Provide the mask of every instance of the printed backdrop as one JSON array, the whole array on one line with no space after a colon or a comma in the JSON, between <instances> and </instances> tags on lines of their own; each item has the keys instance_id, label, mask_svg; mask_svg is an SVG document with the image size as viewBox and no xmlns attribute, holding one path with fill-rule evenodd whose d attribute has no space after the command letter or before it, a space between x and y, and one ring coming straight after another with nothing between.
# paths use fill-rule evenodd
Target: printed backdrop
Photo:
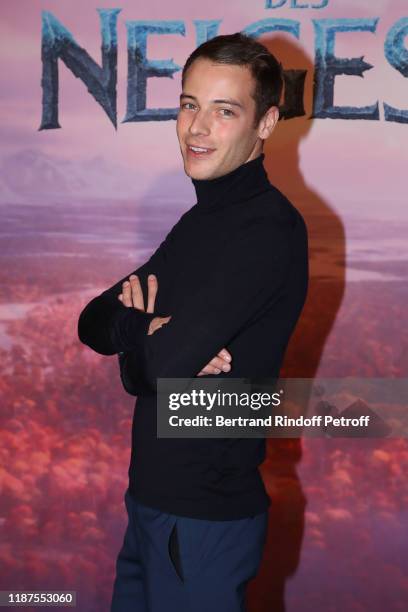
<instances>
[{"instance_id":1,"label":"printed backdrop","mask_svg":"<svg viewBox=\"0 0 408 612\"><path fill-rule=\"evenodd\" d=\"M76 590L80 612L108 610L116 559L126 524L124 504L134 400L120 385L116 359L97 355L79 343L76 326L79 313L89 299L143 263L180 216L195 203L193 186L184 173L174 121L180 90L180 69L191 51L208 36L239 31L255 32L288 71L305 70L303 115L283 119L265 146L265 164L270 180L288 196L303 214L309 230L311 279L307 303L287 351L281 376L405 378L408 364L407 275L408 49L408 16L406 0L337 0L312 2L288 0L131 1L3 0L0 10L2 104L0 175L1 205L0 328L1 407L0 454L0 590ZM402 611L408 599L407 506L408 447L405 439L376 440L310 439L270 441L262 473L272 501L268 544L260 575L250 586L251 611ZM117 34L117 97L117 126L84 83L61 58L55 60L59 76L58 129L43 121L41 43L64 44L63 30L101 67L101 44L114 45ZM145 109L170 109L170 115L139 112L135 120L124 121L127 112L128 42L142 41L139 21L155 22L157 28L145 34L147 60L166 60L172 74L147 78ZM103 31L99 9L110 9Z\"/></svg>"}]
</instances>

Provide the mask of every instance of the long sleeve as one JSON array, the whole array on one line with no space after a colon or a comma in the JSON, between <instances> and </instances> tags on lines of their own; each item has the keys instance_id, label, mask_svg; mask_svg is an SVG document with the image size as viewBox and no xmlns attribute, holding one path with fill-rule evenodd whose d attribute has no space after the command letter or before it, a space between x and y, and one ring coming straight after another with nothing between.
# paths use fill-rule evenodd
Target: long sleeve
<instances>
[{"instance_id":1,"label":"long sleeve","mask_svg":"<svg viewBox=\"0 0 408 612\"><path fill-rule=\"evenodd\" d=\"M145 379L143 368L143 361L140 355L135 351L128 351L118 353L118 361L120 377L123 387L127 393L133 396L138 396L142 394L148 394L152 392Z\"/></svg>"},{"instance_id":2,"label":"long sleeve","mask_svg":"<svg viewBox=\"0 0 408 612\"><path fill-rule=\"evenodd\" d=\"M175 230L184 215L167 235L148 261L93 299L87 304L80 314L78 322L78 334L80 341L99 353L105 355L111 355L132 350L139 349L142 345L144 337L147 333L150 322L153 318L161 315L157 311L150 313L123 305L118 296L122 291L122 283L132 274L138 275L143 291L145 304L147 304L147 278L150 273L155 273L158 278L160 290L160 278L165 274L166 266L172 254L172 247Z\"/></svg>"},{"instance_id":3,"label":"long sleeve","mask_svg":"<svg viewBox=\"0 0 408 612\"><path fill-rule=\"evenodd\" d=\"M157 378L193 377L255 317L260 316L278 300L284 290L287 277L290 273L292 229L291 224L282 222L269 227L268 224L252 224L241 232L240 236L226 242L225 247L218 260L209 262L208 272L197 290L191 291L187 286L185 297L179 311L171 313L171 320L153 334L144 338L144 369L145 379L152 390L156 390ZM130 378L134 354L132 350L128 357L128 371Z\"/></svg>"}]
</instances>

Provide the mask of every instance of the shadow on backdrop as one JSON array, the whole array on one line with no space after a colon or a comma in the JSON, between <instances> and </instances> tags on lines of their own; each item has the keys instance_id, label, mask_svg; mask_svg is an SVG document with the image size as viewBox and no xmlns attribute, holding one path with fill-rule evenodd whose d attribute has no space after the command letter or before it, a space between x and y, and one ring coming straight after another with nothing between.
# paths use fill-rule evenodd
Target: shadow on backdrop
<instances>
[{"instance_id":1,"label":"shadow on backdrop","mask_svg":"<svg viewBox=\"0 0 408 612\"><path fill-rule=\"evenodd\" d=\"M306 70L304 85L304 101L305 115L289 119L281 119L270 138L264 145L265 165L271 183L283 192L302 214L308 228L310 277L307 300L297 325L288 345L280 375L282 378L296 377L313 378L317 372L327 338L333 326L342 301L345 284L345 233L342 221L315 189L308 186L300 169L299 147L303 139L307 138L313 126L312 112L314 63L297 42L280 35L261 40L281 62L285 70ZM295 468L302 458L302 444L300 438L267 440L267 456L261 467L262 476L272 503L269 510L268 534L263 559L259 573L250 583L248 589L249 612L281 612L285 610L285 592L286 580L295 574L299 563L304 530L304 515L307 501ZM281 111L288 112L286 85ZM335 375L333 371L325 375Z\"/></svg>"}]
</instances>

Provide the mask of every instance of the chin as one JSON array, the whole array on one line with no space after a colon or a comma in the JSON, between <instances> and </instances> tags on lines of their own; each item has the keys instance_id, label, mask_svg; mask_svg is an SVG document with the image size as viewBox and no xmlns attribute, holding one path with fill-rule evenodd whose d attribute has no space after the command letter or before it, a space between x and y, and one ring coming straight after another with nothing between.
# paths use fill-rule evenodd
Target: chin
<instances>
[{"instance_id":1,"label":"chin","mask_svg":"<svg viewBox=\"0 0 408 612\"><path fill-rule=\"evenodd\" d=\"M187 176L191 178L198 179L204 179L209 178L210 172L209 174L208 169L200 168L199 165L191 164L186 160L184 160L184 170Z\"/></svg>"},{"instance_id":2,"label":"chin","mask_svg":"<svg viewBox=\"0 0 408 612\"><path fill-rule=\"evenodd\" d=\"M191 171L186 173L191 179L202 180L207 178L207 176L194 171L194 170Z\"/></svg>"}]
</instances>

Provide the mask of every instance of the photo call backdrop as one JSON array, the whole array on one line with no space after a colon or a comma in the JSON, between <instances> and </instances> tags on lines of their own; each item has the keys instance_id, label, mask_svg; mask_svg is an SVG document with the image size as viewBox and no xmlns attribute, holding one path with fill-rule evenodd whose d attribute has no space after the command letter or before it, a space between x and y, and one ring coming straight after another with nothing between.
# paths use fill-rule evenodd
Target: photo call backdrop
<instances>
[{"instance_id":1,"label":"photo call backdrop","mask_svg":"<svg viewBox=\"0 0 408 612\"><path fill-rule=\"evenodd\" d=\"M285 90L281 105L281 120L264 147L267 176L301 211L309 231L310 279L308 298L285 355L281 377L344 377L405 378L408 364L407 288L408 36L407 0L207 0L160 0L76 1L3 0L1 7L1 143L0 166L1 205L0 398L0 590L76 590L78 611L97 612L108 609L116 560L126 524L123 496L126 488L134 398L126 394L120 382L117 359L96 354L77 340L77 317L87 301L145 262L183 212L196 202L191 180L185 175L175 129L182 67L190 52L208 38L239 31L255 36L277 56L285 70ZM404 437L388 439L269 439L262 474L271 502L267 547L259 575L250 585L250 612L308 611L401 612L408 605L407 491L408 444Z\"/></svg>"}]
</instances>

